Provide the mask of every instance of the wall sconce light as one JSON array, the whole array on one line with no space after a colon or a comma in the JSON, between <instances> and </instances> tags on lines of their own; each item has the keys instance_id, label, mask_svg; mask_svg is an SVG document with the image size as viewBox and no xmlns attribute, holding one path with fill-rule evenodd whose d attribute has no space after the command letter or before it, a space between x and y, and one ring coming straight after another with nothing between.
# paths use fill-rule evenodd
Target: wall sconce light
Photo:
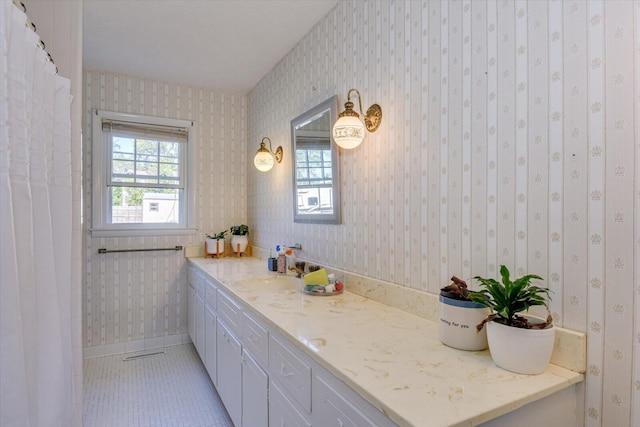
<instances>
[{"instance_id":1,"label":"wall sconce light","mask_svg":"<svg viewBox=\"0 0 640 427\"><path fill-rule=\"evenodd\" d=\"M260 147L257 152L254 158L254 164L257 169L264 172L271 170L275 162L280 163L283 157L283 150L281 146L278 146L275 152L272 151L272 147L270 138L264 137L260 143ZM269 143L269 149L266 148L265 143L266 139Z\"/></svg>"},{"instance_id":2,"label":"wall sconce light","mask_svg":"<svg viewBox=\"0 0 640 427\"><path fill-rule=\"evenodd\" d=\"M333 137L335 142L341 147L347 149L352 149L357 147L364 139L365 135L364 128L373 133L379 128L382 118L382 112L381 107L377 104L371 105L367 111L366 114L362 113L362 106L361 97L359 91L355 89L350 89L348 93L347 100L345 104L345 111L339 114L338 119L333 127ZM357 113L353 109L354 104L350 100L350 94L355 91L358 96L360 111L364 116L364 126Z\"/></svg>"}]
</instances>

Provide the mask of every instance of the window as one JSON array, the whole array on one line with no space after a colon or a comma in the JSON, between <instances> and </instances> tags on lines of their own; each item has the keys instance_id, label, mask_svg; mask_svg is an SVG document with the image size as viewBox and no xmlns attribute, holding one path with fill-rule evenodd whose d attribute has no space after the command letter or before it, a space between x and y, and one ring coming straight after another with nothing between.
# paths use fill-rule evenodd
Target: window
<instances>
[{"instance_id":1,"label":"window","mask_svg":"<svg viewBox=\"0 0 640 427\"><path fill-rule=\"evenodd\" d=\"M182 234L195 232L194 215L194 171L195 161L191 160L194 154L192 139L195 125L189 121L94 110L92 135L93 141L93 223L92 234L98 236Z\"/></svg>"}]
</instances>

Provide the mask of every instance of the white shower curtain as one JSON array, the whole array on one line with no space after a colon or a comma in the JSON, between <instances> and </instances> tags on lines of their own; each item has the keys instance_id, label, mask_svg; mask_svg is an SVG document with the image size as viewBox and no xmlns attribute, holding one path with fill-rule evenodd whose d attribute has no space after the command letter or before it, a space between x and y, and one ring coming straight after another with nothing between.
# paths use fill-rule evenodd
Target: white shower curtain
<instances>
[{"instance_id":1,"label":"white shower curtain","mask_svg":"<svg viewBox=\"0 0 640 427\"><path fill-rule=\"evenodd\" d=\"M72 360L70 290L71 286L71 224L70 84L67 79L55 75L55 66L46 60L46 54L37 47L38 36L25 26L26 15L7 0L1 0L0 15L0 426L14 427L47 426L73 426L72 393Z\"/></svg>"}]
</instances>

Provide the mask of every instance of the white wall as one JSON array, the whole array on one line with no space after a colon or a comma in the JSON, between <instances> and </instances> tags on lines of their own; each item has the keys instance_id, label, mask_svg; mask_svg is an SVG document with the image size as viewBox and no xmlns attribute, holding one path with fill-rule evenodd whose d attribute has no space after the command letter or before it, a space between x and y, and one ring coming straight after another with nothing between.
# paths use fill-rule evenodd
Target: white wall
<instances>
[{"instance_id":1,"label":"white wall","mask_svg":"<svg viewBox=\"0 0 640 427\"><path fill-rule=\"evenodd\" d=\"M248 168L248 218L256 245L268 248L280 243L302 242L301 256L323 264L435 293L453 274L467 279L475 275L495 275L499 264L506 264L518 273L540 273L554 292L551 307L558 325L588 333L588 367L584 407L578 407L587 426L640 425L640 320L639 313L640 265L640 10L638 1L493 1L342 1L248 94L248 158L252 157L263 135L285 148L285 160L267 174ZM341 152L342 225L295 225L292 220L290 119L337 93L343 104L349 87L362 92L364 108L377 101L383 108L383 126L356 150Z\"/></svg>"},{"instance_id":2,"label":"white wall","mask_svg":"<svg viewBox=\"0 0 640 427\"><path fill-rule=\"evenodd\" d=\"M84 117L85 215L87 230L91 228L91 110L96 108L114 111L192 120L196 123L197 177L197 234L192 236L105 238L95 238L87 231L84 243L86 282L83 295L84 343L86 354L95 355L161 346L181 340L179 335L187 333L187 304L185 259L183 253L174 251L141 253L97 254L98 248L117 249L157 248L203 244L204 233L218 232L233 225L246 222L246 128L246 95L153 80L148 78L91 70L84 70Z\"/></svg>"}]
</instances>

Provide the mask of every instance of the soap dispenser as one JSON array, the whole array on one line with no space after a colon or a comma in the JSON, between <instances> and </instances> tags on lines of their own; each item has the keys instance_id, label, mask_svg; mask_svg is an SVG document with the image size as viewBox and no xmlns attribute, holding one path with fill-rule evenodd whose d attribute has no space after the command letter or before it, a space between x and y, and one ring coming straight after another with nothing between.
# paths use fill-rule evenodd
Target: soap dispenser
<instances>
[{"instance_id":1,"label":"soap dispenser","mask_svg":"<svg viewBox=\"0 0 640 427\"><path fill-rule=\"evenodd\" d=\"M285 249L284 245L279 245L278 248L277 268L277 272L281 274L286 274L287 268L286 264L287 264L286 258Z\"/></svg>"}]
</instances>

